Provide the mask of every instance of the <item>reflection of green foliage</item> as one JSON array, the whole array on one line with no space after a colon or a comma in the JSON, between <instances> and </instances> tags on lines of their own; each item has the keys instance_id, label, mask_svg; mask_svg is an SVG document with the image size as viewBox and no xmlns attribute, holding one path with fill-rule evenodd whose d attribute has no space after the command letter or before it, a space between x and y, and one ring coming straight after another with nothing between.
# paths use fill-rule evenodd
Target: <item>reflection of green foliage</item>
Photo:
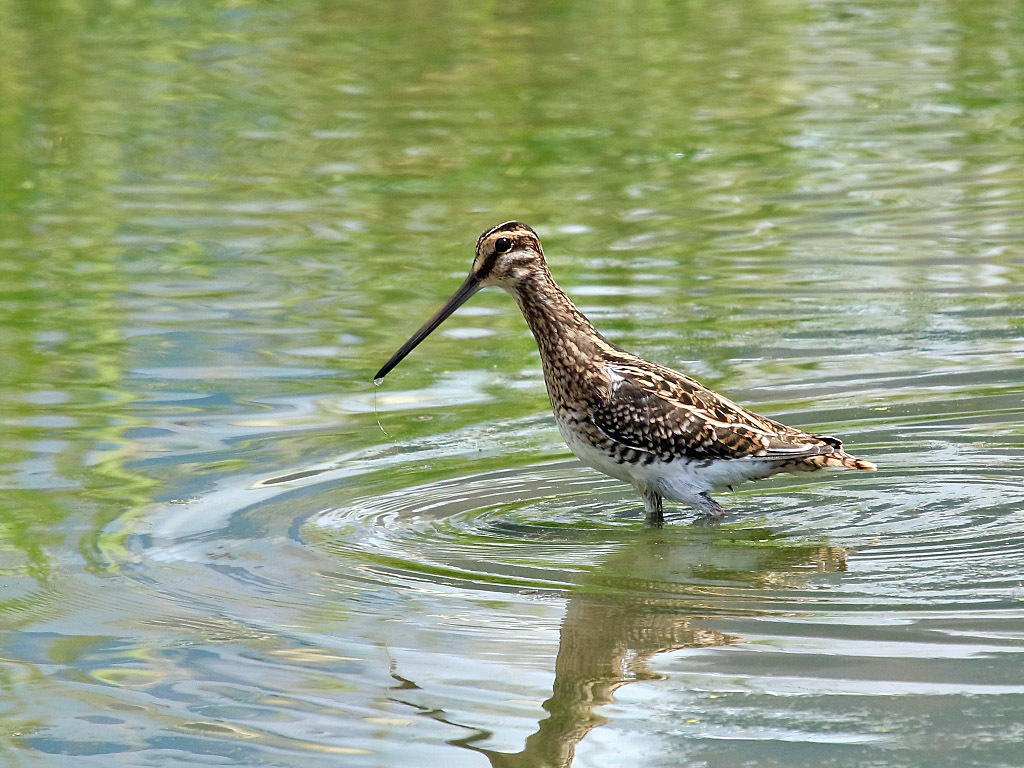
<instances>
[{"instance_id":1,"label":"reflection of green foliage","mask_svg":"<svg viewBox=\"0 0 1024 768\"><path fill-rule=\"evenodd\" d=\"M92 537L107 520L145 501L146 482L123 468L122 433L130 422L123 410L130 397L123 388L123 312L115 297L130 285L130 277L119 263L125 254L109 240L119 225L118 212L108 190L120 176L113 164L121 148L97 123L103 119L103 100L93 89L105 87L83 55L84 9L75 3L8 3L0 5L0 180L0 247L4 256L4 311L0 324L0 441L4 451L0 471L8 490L0 491L0 545L22 553L25 562L16 568L44 580L55 570L51 553L61 545L57 525L69 515L93 515ZM82 552L89 559L95 558L87 535ZM89 456L102 446L98 460Z\"/></svg>"},{"instance_id":2,"label":"reflection of green foliage","mask_svg":"<svg viewBox=\"0 0 1024 768\"><path fill-rule=\"evenodd\" d=\"M26 562L19 567L39 579L46 579L50 570L49 560L44 551L43 542L54 543L55 536L49 533L48 527L59 521L67 511L39 492L21 490L0 491L0 545L21 552ZM10 567L12 561L9 555L3 558L4 565L0 567L0 574L11 575L14 571Z\"/></svg>"},{"instance_id":3,"label":"reflection of green foliage","mask_svg":"<svg viewBox=\"0 0 1024 768\"><path fill-rule=\"evenodd\" d=\"M72 665L84 656L94 651L110 641L110 637L99 635L68 635L55 638L48 643L47 652L49 658L54 664Z\"/></svg>"}]
</instances>

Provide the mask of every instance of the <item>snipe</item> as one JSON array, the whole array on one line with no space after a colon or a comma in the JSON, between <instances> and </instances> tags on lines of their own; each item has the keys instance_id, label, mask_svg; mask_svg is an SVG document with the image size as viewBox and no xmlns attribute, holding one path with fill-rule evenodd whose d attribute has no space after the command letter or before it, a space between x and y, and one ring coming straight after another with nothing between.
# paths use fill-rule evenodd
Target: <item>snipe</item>
<instances>
[{"instance_id":1,"label":"snipe","mask_svg":"<svg viewBox=\"0 0 1024 768\"><path fill-rule=\"evenodd\" d=\"M567 445L583 462L608 475L633 485L643 498L649 522L661 524L663 497L692 505L699 512L717 518L724 512L708 493L712 490L789 471L812 471L831 466L874 471L874 464L847 454L838 438L805 433L749 411L679 372L642 359L609 343L593 326L555 282L547 266L538 236L529 226L512 220L487 230L479 237L470 274L449 300L391 358L374 377L379 380L470 297L483 287L498 286L512 294L534 334L540 351L545 381L557 425Z\"/></svg>"}]
</instances>

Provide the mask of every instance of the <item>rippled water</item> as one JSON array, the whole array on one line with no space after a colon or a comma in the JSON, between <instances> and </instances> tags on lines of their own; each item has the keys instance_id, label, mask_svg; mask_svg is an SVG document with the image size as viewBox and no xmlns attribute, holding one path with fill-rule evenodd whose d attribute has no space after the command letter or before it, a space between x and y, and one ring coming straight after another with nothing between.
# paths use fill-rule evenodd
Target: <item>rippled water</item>
<instances>
[{"instance_id":1,"label":"rippled water","mask_svg":"<svg viewBox=\"0 0 1024 768\"><path fill-rule=\"evenodd\" d=\"M0 4L0 761L3 765L476 766L1018 766L1024 763L1024 112L1024 18L1015 2L652 4L126 2ZM719 497L729 514L720 526L694 525L691 513L673 507L664 530L646 530L638 497L572 460L552 424L533 340L507 295L482 292L375 389L372 373L462 280L479 230L514 216L539 229L555 276L609 338L793 425L837 435L880 471L778 477Z\"/></svg>"}]
</instances>

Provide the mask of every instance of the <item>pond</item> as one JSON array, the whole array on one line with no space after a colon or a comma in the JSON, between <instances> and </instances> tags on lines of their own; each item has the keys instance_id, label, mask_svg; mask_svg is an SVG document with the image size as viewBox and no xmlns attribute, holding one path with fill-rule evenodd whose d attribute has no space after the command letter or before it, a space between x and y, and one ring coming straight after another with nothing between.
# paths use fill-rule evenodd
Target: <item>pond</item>
<instances>
[{"instance_id":1,"label":"pond","mask_svg":"<svg viewBox=\"0 0 1024 768\"><path fill-rule=\"evenodd\" d=\"M743 3L469 2L59 0L0 3L0 762L7 766L792 766L1019 766L1024 728L1024 18L1017 3L752 0ZM515 217L540 232L554 276L612 342L687 373L757 411L810 431L836 435L880 471L780 476L718 495L728 514L720 525L695 525L691 511L669 503L665 528L649 529L633 489L581 466L562 444L549 409L535 344L513 302L498 289L479 293L375 389L372 374L463 280L480 230Z\"/></svg>"}]
</instances>

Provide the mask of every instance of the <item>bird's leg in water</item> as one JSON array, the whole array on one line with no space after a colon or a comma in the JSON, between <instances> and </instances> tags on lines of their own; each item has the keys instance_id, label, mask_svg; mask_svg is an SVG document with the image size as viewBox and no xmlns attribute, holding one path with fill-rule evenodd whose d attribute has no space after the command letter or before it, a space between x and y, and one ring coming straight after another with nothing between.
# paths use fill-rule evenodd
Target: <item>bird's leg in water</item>
<instances>
[{"instance_id":1,"label":"bird's leg in water","mask_svg":"<svg viewBox=\"0 0 1024 768\"><path fill-rule=\"evenodd\" d=\"M651 491L644 491L643 498L646 514L646 522L650 527L661 528L664 522L663 511L663 497L658 493Z\"/></svg>"},{"instance_id":2,"label":"bird's leg in water","mask_svg":"<svg viewBox=\"0 0 1024 768\"><path fill-rule=\"evenodd\" d=\"M724 515L724 509L705 491L699 495L700 500L695 506L701 516L717 521L721 519Z\"/></svg>"}]
</instances>

